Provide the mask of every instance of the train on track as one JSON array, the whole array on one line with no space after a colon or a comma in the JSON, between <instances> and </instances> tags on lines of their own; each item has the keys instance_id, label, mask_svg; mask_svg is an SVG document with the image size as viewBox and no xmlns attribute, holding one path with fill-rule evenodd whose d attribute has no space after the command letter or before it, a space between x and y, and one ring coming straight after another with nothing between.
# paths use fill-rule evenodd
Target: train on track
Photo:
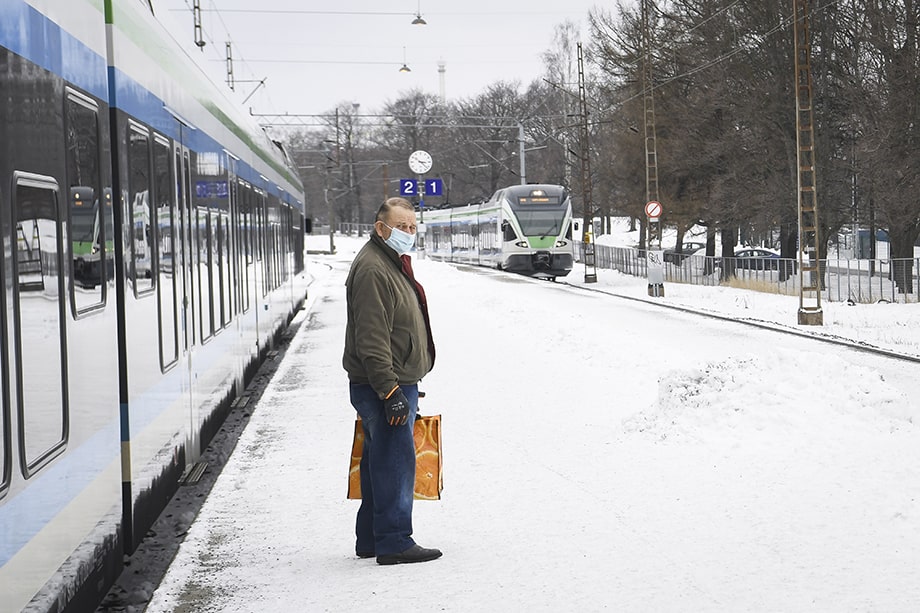
<instances>
[{"instance_id":1,"label":"train on track","mask_svg":"<svg viewBox=\"0 0 920 613\"><path fill-rule=\"evenodd\" d=\"M0 0L0 443L0 609L7 611L93 611L177 488L201 475L200 455L279 334L305 300L303 187L285 151L199 70L155 16L149 0Z\"/></svg>"},{"instance_id":2,"label":"train on track","mask_svg":"<svg viewBox=\"0 0 920 613\"><path fill-rule=\"evenodd\" d=\"M421 211L417 216L424 233L424 250L427 258L492 267L529 276L553 279L567 275L573 268L574 254L572 207L569 191L560 185L527 184L510 186L496 191L489 200L483 203Z\"/></svg>"}]
</instances>

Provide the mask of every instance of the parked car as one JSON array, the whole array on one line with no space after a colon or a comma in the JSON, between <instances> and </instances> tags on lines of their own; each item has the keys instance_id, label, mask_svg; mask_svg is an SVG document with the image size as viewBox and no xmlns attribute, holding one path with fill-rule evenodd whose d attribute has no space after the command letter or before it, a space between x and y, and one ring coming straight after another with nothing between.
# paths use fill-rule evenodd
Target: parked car
<instances>
[{"instance_id":1,"label":"parked car","mask_svg":"<svg viewBox=\"0 0 920 613\"><path fill-rule=\"evenodd\" d=\"M764 270L779 270L780 254L774 250L763 248L740 248L735 250L734 254L736 267L741 269Z\"/></svg>"},{"instance_id":2,"label":"parked car","mask_svg":"<svg viewBox=\"0 0 920 613\"><path fill-rule=\"evenodd\" d=\"M679 253L676 246L675 247L664 250L664 261L676 264L680 264L686 258L701 250L705 250L706 245L704 243L693 241L686 241L681 244L681 249Z\"/></svg>"}]
</instances>

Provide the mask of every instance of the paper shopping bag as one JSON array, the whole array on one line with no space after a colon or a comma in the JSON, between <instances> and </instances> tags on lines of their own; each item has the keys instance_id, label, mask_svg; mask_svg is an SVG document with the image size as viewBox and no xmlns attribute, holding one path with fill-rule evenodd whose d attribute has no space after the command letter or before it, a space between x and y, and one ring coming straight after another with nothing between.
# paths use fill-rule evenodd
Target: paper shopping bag
<instances>
[{"instance_id":1,"label":"paper shopping bag","mask_svg":"<svg viewBox=\"0 0 920 613\"><path fill-rule=\"evenodd\" d=\"M416 419L413 432L416 452L416 476L414 498L418 500L439 500L443 487L441 441L441 415L421 416ZM352 499L361 499L360 474L360 462L363 454L364 434L361 419L356 419L350 462L347 498Z\"/></svg>"}]
</instances>

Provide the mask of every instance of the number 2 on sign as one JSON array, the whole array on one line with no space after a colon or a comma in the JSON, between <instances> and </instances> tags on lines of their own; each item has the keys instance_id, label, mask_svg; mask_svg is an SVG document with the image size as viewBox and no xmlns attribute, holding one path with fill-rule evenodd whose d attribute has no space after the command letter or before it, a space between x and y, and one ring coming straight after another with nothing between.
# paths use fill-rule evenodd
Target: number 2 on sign
<instances>
[{"instance_id":1,"label":"number 2 on sign","mask_svg":"<svg viewBox=\"0 0 920 613\"><path fill-rule=\"evenodd\" d=\"M403 180L403 189L401 190L404 195L411 196L416 195L417 185L417 181L409 179L411 180Z\"/></svg>"}]
</instances>

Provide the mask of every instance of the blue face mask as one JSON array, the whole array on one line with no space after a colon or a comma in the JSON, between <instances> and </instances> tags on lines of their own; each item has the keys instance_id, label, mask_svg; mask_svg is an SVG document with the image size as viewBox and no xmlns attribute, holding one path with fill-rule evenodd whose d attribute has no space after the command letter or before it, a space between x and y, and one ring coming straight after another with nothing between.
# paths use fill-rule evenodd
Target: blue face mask
<instances>
[{"instance_id":1,"label":"blue face mask","mask_svg":"<svg viewBox=\"0 0 920 613\"><path fill-rule=\"evenodd\" d=\"M390 237L385 240L385 243L397 252L398 254L403 255L409 252L414 247L416 235L405 232L397 228L393 228L384 222L385 226L391 229Z\"/></svg>"}]
</instances>

